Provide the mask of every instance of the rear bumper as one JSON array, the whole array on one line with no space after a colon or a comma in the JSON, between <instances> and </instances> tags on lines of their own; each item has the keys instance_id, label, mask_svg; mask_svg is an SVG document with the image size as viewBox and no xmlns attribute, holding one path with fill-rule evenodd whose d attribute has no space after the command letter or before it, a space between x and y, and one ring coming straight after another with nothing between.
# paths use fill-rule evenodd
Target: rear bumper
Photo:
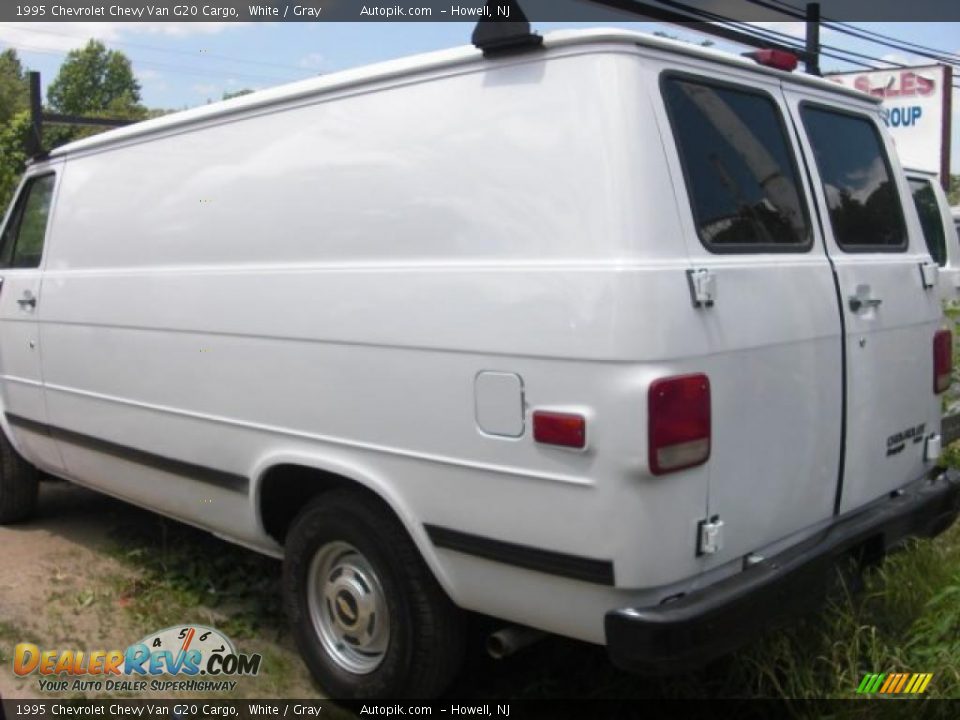
<instances>
[{"instance_id":1,"label":"rear bumper","mask_svg":"<svg viewBox=\"0 0 960 720\"><path fill-rule=\"evenodd\" d=\"M690 593L674 601L653 607L629 608L609 611L605 618L606 643L612 662L621 668L644 672L667 673L694 669L738 647L754 634L819 604L831 580L835 562L861 547L887 551L909 536L932 537L949 527L960 511L960 474L949 470L934 480L916 484L904 493L841 520L810 539L711 586Z\"/></svg>"}]
</instances>

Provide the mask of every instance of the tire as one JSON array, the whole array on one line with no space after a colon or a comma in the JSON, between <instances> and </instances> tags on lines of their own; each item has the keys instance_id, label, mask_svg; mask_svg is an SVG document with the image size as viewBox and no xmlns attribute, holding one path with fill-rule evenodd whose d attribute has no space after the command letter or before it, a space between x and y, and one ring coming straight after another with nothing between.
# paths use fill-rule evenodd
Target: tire
<instances>
[{"instance_id":1,"label":"tire","mask_svg":"<svg viewBox=\"0 0 960 720\"><path fill-rule=\"evenodd\" d=\"M19 455L2 431L0 431L0 524L7 524L19 522L29 519L35 514L37 504L39 475L37 470Z\"/></svg>"},{"instance_id":2,"label":"tire","mask_svg":"<svg viewBox=\"0 0 960 720\"><path fill-rule=\"evenodd\" d=\"M430 698L438 696L455 677L463 660L465 631L462 612L447 598L398 519L378 498L353 490L335 490L313 499L294 520L286 542L283 579L284 604L300 651L313 675L330 697L337 699Z\"/></svg>"}]
</instances>

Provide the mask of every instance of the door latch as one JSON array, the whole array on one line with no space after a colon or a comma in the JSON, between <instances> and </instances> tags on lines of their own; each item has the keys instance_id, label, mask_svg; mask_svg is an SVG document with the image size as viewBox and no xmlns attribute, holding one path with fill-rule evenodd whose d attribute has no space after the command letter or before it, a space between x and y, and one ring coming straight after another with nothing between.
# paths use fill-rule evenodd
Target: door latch
<instances>
[{"instance_id":1,"label":"door latch","mask_svg":"<svg viewBox=\"0 0 960 720\"><path fill-rule=\"evenodd\" d=\"M882 299L871 296L871 289L869 285L859 285L856 289L856 293L848 297L850 310L856 313L862 309L874 309L878 307L882 304Z\"/></svg>"},{"instance_id":2,"label":"door latch","mask_svg":"<svg viewBox=\"0 0 960 720\"><path fill-rule=\"evenodd\" d=\"M929 289L934 287L938 284L939 270L939 266L935 263L923 262L919 264L922 282L924 289Z\"/></svg>"},{"instance_id":3,"label":"door latch","mask_svg":"<svg viewBox=\"0 0 960 720\"><path fill-rule=\"evenodd\" d=\"M713 307L717 293L716 276L711 270L700 268L702 269L691 269L687 270L687 275L693 306L696 308Z\"/></svg>"},{"instance_id":4,"label":"door latch","mask_svg":"<svg viewBox=\"0 0 960 720\"><path fill-rule=\"evenodd\" d=\"M21 307L22 309L26 309L28 307L35 308L37 302L36 298L30 290L25 290L22 297L17 300L17 302Z\"/></svg>"},{"instance_id":5,"label":"door latch","mask_svg":"<svg viewBox=\"0 0 960 720\"><path fill-rule=\"evenodd\" d=\"M724 524L717 514L710 518L703 520L698 523L698 531L697 556L714 554L720 551L723 546L723 537L722 532Z\"/></svg>"}]
</instances>

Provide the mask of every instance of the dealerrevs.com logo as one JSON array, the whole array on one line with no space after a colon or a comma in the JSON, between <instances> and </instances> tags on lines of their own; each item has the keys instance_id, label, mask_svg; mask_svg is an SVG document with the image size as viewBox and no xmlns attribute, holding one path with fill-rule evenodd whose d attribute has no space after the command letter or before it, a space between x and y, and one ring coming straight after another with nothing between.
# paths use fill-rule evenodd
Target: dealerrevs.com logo
<instances>
[{"instance_id":1,"label":"dealerrevs.com logo","mask_svg":"<svg viewBox=\"0 0 960 720\"><path fill-rule=\"evenodd\" d=\"M125 691L140 692L148 689L159 691L230 691L236 687L238 681L229 679L236 676L256 676L260 669L261 655L237 653L230 639L214 628L195 625L171 627L149 635L123 650L101 650L41 649L33 643L20 643L15 647L13 665L15 675L21 677L38 676L39 690L51 692L76 691ZM179 679L161 679L163 675Z\"/></svg>"}]
</instances>

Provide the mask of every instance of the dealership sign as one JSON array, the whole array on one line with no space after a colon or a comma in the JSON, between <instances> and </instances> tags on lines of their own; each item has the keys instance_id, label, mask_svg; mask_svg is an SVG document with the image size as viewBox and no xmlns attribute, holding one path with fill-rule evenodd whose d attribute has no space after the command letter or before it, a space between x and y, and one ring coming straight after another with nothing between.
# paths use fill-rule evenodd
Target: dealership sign
<instances>
[{"instance_id":1,"label":"dealership sign","mask_svg":"<svg viewBox=\"0 0 960 720\"><path fill-rule=\"evenodd\" d=\"M892 135L902 164L907 167L938 174L943 179L948 179L949 173L952 74L950 66L934 65L865 72L830 74L829 79L882 99L881 115Z\"/></svg>"}]
</instances>

